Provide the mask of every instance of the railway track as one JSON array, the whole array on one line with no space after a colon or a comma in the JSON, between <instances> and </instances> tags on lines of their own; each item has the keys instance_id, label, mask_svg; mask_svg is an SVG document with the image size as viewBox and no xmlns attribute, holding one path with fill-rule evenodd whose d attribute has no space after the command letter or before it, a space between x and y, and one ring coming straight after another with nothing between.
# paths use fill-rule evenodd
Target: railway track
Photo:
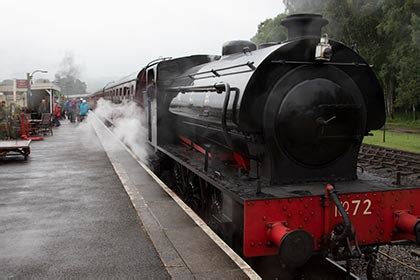
<instances>
[{"instance_id":1,"label":"railway track","mask_svg":"<svg viewBox=\"0 0 420 280\"><path fill-rule=\"evenodd\" d=\"M378 173L383 176L388 178L395 179L395 184L400 185L404 181L407 183L420 183L420 154L376 146L374 145L363 144L360 150L358 160L359 165L363 170L366 169L374 173Z\"/></svg>"},{"instance_id":2,"label":"railway track","mask_svg":"<svg viewBox=\"0 0 420 280\"><path fill-rule=\"evenodd\" d=\"M376 146L374 145L363 144L359 153L358 164L362 169L386 178L392 179L394 184L399 185L412 185L416 186L420 185L420 154ZM376 267L372 277L375 279L420 279L420 258L411 253L419 248L415 245L384 245L378 253L378 258ZM358 274L366 270L365 264L359 264L356 270Z\"/></svg>"},{"instance_id":3,"label":"railway track","mask_svg":"<svg viewBox=\"0 0 420 280\"><path fill-rule=\"evenodd\" d=\"M392 244L388 245L384 245L377 249L376 257L374 263L375 265L369 268L368 263L361 260L355 260L352 272L363 276L368 279L385 279L392 280L409 279L407 280L416 279L420 279L420 257L416 253L419 249L418 245L410 244ZM366 278L360 278L365 280Z\"/></svg>"}]
</instances>

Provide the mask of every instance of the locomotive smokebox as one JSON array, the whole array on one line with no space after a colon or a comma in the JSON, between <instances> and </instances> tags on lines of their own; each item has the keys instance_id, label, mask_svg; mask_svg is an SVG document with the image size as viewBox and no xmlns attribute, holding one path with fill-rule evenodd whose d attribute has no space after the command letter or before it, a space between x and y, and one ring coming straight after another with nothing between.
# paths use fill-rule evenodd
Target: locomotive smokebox
<instances>
[{"instance_id":1,"label":"locomotive smokebox","mask_svg":"<svg viewBox=\"0 0 420 280\"><path fill-rule=\"evenodd\" d=\"M307 36L316 37L321 37L321 28L328 24L328 20L324 19L321 15L315 14L295 14L289 16L282 20L281 24L288 29L288 40L295 39L301 37L309 37Z\"/></svg>"}]
</instances>

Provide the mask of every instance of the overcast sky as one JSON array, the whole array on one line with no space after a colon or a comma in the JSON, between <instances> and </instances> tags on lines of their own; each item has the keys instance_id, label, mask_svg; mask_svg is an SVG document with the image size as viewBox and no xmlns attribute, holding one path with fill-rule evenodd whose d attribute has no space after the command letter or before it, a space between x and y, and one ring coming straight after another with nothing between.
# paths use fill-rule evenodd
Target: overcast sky
<instances>
[{"instance_id":1,"label":"overcast sky","mask_svg":"<svg viewBox=\"0 0 420 280\"><path fill-rule=\"evenodd\" d=\"M122 0L108 1L76 0L68 1L46 0L4 1L0 4L0 80L12 78L25 78L25 73L38 69L48 70L50 74L37 74L36 78L45 78L52 79L66 53L72 53L81 69L81 78L87 81L89 90L95 90L104 80L124 76L142 68L147 62L160 56L180 56L201 53L220 54L222 44L226 41L234 39L249 39L256 33L258 24L267 18L273 17L284 10L283 0L243 0L239 1L217 0L208 1L190 0L179 0L175 1L165 0Z\"/></svg>"}]
</instances>

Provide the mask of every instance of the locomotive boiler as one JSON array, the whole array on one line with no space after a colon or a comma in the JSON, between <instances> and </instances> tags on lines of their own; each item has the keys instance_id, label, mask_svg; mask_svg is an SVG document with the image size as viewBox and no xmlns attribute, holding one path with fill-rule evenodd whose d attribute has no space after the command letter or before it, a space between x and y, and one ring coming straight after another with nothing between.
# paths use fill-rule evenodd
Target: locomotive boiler
<instances>
[{"instance_id":1,"label":"locomotive boiler","mask_svg":"<svg viewBox=\"0 0 420 280\"><path fill-rule=\"evenodd\" d=\"M355 51L341 43L329 40L327 35L321 36L321 29L328 21L318 15L292 15L282 22L288 29L288 40L280 44L257 50L255 45L246 41L235 41L227 43L223 48L223 56L219 59L190 69L171 86L180 91L170 104L170 111L179 119L177 127L181 127L182 133L190 137L194 137L199 143L212 143L215 147L233 151L247 163L244 167L247 171L274 184L278 184L333 180L338 181L356 179L356 167L358 151L363 138L369 131L383 126L385 118L383 93L378 81L370 66ZM207 90L214 84L212 92Z\"/></svg>"},{"instance_id":2,"label":"locomotive boiler","mask_svg":"<svg viewBox=\"0 0 420 280\"><path fill-rule=\"evenodd\" d=\"M288 30L288 38L285 42L264 44L258 48L252 42L239 40L228 42L223 46L222 55L194 55L177 58L161 58L146 65L136 76L108 85L94 96L116 101L133 100L143 108L148 134L148 143L154 152L150 162L154 169L188 205L201 215L215 232L239 254L256 267L258 263L275 260L276 278L287 278L296 276L291 270L305 266L311 259L325 256L347 260L364 256L374 262L374 247L395 241L408 240L420 243L420 188L413 186L399 186L357 168L357 157L363 138L372 130L381 128L385 121L384 98L383 92L371 66L352 48L330 38L320 30L329 22L320 15L299 14L286 17L282 23Z\"/></svg>"}]
</instances>

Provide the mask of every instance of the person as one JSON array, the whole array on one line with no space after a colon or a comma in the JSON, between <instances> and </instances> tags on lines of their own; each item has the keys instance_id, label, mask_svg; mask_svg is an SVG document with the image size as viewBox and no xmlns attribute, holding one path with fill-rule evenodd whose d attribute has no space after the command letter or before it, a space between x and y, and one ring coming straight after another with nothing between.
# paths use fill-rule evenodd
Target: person
<instances>
[{"instance_id":1,"label":"person","mask_svg":"<svg viewBox=\"0 0 420 280\"><path fill-rule=\"evenodd\" d=\"M7 114L6 103L5 101L1 101L0 104L0 122L2 122L6 120L7 120Z\"/></svg>"},{"instance_id":2,"label":"person","mask_svg":"<svg viewBox=\"0 0 420 280\"><path fill-rule=\"evenodd\" d=\"M61 119L61 107L59 103L57 102L56 101L54 108L54 116L53 120L54 126L59 127L61 125L59 120Z\"/></svg>"},{"instance_id":3,"label":"person","mask_svg":"<svg viewBox=\"0 0 420 280\"><path fill-rule=\"evenodd\" d=\"M86 100L82 100L82 101L79 106L79 121L82 122L86 117L88 113L89 109L89 105Z\"/></svg>"},{"instance_id":4,"label":"person","mask_svg":"<svg viewBox=\"0 0 420 280\"><path fill-rule=\"evenodd\" d=\"M38 113L40 116L44 113L49 113L49 107L45 99L42 99L42 100L38 108Z\"/></svg>"},{"instance_id":5,"label":"person","mask_svg":"<svg viewBox=\"0 0 420 280\"><path fill-rule=\"evenodd\" d=\"M71 123L74 123L76 121L75 118L76 105L76 101L74 99L70 99L72 100L69 100L68 105L68 116Z\"/></svg>"},{"instance_id":6,"label":"person","mask_svg":"<svg viewBox=\"0 0 420 280\"><path fill-rule=\"evenodd\" d=\"M64 117L68 119L69 121L70 119L70 113L69 109L70 105L70 99L67 99L64 103Z\"/></svg>"},{"instance_id":7,"label":"person","mask_svg":"<svg viewBox=\"0 0 420 280\"><path fill-rule=\"evenodd\" d=\"M1 101L0 104L0 139L8 139L9 137L8 117L8 115L5 101Z\"/></svg>"},{"instance_id":8,"label":"person","mask_svg":"<svg viewBox=\"0 0 420 280\"><path fill-rule=\"evenodd\" d=\"M66 119L65 110L66 112L66 102L67 102L64 97L61 97L60 100L59 105L60 103L61 111L61 115L60 119Z\"/></svg>"},{"instance_id":9,"label":"person","mask_svg":"<svg viewBox=\"0 0 420 280\"><path fill-rule=\"evenodd\" d=\"M77 99L79 98L75 99L75 117L77 118L77 122L80 122L80 116L79 112L81 101L81 99Z\"/></svg>"}]
</instances>

